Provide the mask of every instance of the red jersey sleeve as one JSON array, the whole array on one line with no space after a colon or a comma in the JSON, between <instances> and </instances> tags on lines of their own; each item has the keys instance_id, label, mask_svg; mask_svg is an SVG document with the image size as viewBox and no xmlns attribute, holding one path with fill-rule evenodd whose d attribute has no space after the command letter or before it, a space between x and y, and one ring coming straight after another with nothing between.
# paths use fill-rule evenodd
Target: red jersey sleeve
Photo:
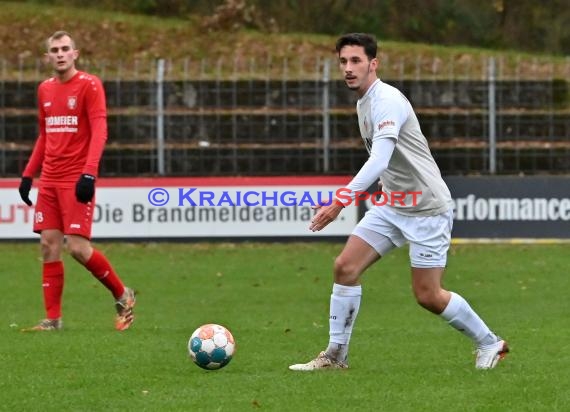
<instances>
[{"instance_id":1,"label":"red jersey sleeve","mask_svg":"<svg viewBox=\"0 0 570 412\"><path fill-rule=\"evenodd\" d=\"M31 155L22 175L24 177L28 177L33 178L37 174L40 169L44 159L46 143L45 130L45 115L42 109L42 105L40 102L38 111L38 124L40 133L36 141ZM38 89L38 102L42 101L41 94L41 85Z\"/></svg>"},{"instance_id":2,"label":"red jersey sleeve","mask_svg":"<svg viewBox=\"0 0 570 412\"><path fill-rule=\"evenodd\" d=\"M43 162L45 151L45 134L41 133L36 141L35 145L29 160L22 174L23 177L28 177L33 178L37 174L40 169Z\"/></svg>"},{"instance_id":3,"label":"red jersey sleeve","mask_svg":"<svg viewBox=\"0 0 570 412\"><path fill-rule=\"evenodd\" d=\"M92 82L86 91L85 97L87 105L87 113L91 130L91 137L86 162L81 173L97 176L99 165L107 138L108 133L107 126L107 116L105 92L102 83L99 78L93 76Z\"/></svg>"}]
</instances>

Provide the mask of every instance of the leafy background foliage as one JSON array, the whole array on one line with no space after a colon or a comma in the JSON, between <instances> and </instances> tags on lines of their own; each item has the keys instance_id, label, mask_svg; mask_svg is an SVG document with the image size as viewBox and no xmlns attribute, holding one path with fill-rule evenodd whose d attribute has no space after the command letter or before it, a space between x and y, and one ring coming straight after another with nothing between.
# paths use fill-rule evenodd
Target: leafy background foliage
<instances>
[{"instance_id":1,"label":"leafy background foliage","mask_svg":"<svg viewBox=\"0 0 570 412\"><path fill-rule=\"evenodd\" d=\"M348 31L363 31L375 33L379 38L402 41L515 49L527 51L566 54L570 53L570 9L566 0L552 0L541 2L530 0L291 0L163 0L138 0L126 1L102 0L95 2L88 0L20 0L19 3L87 7L95 7L99 9L166 17L187 18L190 22L194 16L202 16L201 22L208 28L226 29L233 28L247 28L268 31L316 33L334 35Z\"/></svg>"}]
</instances>

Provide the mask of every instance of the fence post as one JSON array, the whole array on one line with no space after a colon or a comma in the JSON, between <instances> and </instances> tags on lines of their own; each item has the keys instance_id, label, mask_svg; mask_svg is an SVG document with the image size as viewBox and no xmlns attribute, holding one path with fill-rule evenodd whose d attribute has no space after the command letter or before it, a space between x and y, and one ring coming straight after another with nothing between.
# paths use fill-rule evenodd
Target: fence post
<instances>
[{"instance_id":1,"label":"fence post","mask_svg":"<svg viewBox=\"0 0 570 412\"><path fill-rule=\"evenodd\" d=\"M330 59L325 59L323 69L323 85L322 108L323 145L323 171L328 174L330 167L330 86L329 82L330 78Z\"/></svg>"},{"instance_id":2,"label":"fence post","mask_svg":"<svg viewBox=\"0 0 570 412\"><path fill-rule=\"evenodd\" d=\"M157 129L157 155L158 175L164 175L165 173L164 138L164 103L163 86L164 78L165 60L160 58L157 62L157 74L156 79L157 87L156 91L157 95L157 117L156 121Z\"/></svg>"},{"instance_id":3,"label":"fence post","mask_svg":"<svg viewBox=\"0 0 570 412\"><path fill-rule=\"evenodd\" d=\"M489 132L489 173L492 175L496 174L496 95L496 63L494 57L490 57L488 61L488 118Z\"/></svg>"},{"instance_id":4,"label":"fence post","mask_svg":"<svg viewBox=\"0 0 570 412\"><path fill-rule=\"evenodd\" d=\"M2 110L0 117L0 141L2 149L1 148L0 155L1 175L4 176L6 175L6 147L5 143L6 137L5 110ZM2 64L2 68L0 78L0 109L6 109L5 98L5 81L7 78L7 63L6 59L2 58L1 60Z\"/></svg>"}]
</instances>

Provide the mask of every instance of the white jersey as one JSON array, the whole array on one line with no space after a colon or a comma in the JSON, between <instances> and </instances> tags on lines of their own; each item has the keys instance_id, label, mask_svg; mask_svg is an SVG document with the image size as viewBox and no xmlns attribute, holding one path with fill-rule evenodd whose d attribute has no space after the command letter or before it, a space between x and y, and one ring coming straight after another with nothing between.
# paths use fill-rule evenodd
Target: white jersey
<instances>
[{"instance_id":1,"label":"white jersey","mask_svg":"<svg viewBox=\"0 0 570 412\"><path fill-rule=\"evenodd\" d=\"M392 199L392 194L396 195L415 192L415 196L407 195L404 202L387 201L386 206L395 208L398 213L411 216L429 216L441 214L452 207L452 199L448 188L441 176L440 171L431 154L427 141L420 128L419 122L409 101L398 89L377 79L357 103L357 110L360 132L367 150L370 154L374 142L384 139L391 139L395 141L394 150L384 171L378 176L371 176L375 181L379 176L387 199Z\"/></svg>"}]
</instances>

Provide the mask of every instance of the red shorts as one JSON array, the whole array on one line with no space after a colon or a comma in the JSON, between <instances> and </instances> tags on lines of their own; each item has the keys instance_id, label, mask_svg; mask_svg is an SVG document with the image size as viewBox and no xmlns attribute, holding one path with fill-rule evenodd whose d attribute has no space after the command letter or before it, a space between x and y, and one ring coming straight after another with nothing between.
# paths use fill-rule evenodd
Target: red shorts
<instances>
[{"instance_id":1,"label":"red shorts","mask_svg":"<svg viewBox=\"0 0 570 412\"><path fill-rule=\"evenodd\" d=\"M93 212L95 205L95 199L85 205L76 199L75 192L75 187L58 187L50 186L46 187L40 185L35 207L33 231L39 233L44 230L53 229L57 229L67 235L78 235L90 240L93 218Z\"/></svg>"}]
</instances>

